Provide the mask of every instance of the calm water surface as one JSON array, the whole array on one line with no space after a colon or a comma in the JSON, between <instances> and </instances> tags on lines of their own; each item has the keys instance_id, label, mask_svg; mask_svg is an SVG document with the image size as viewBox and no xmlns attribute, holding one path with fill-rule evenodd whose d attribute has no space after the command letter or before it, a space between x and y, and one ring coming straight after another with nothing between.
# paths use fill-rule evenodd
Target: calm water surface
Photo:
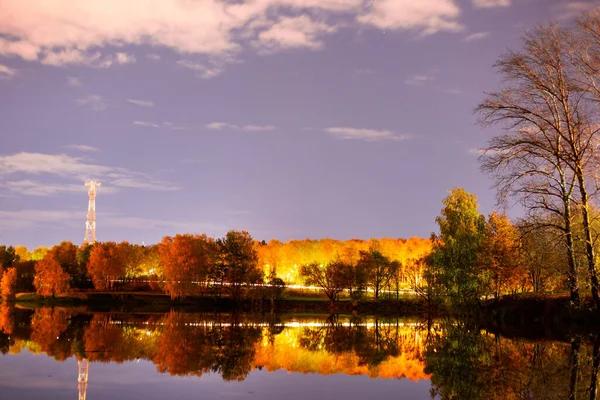
<instances>
[{"instance_id":1,"label":"calm water surface","mask_svg":"<svg viewBox=\"0 0 600 400\"><path fill-rule=\"evenodd\" d=\"M188 398L219 399L405 399L447 398L452 399L563 399L573 395L588 399L594 393L600 355L600 342L594 337L581 337L565 342L506 339L464 324L388 318L304 317L187 313L147 314L97 313L62 308L30 310L16 309L3 306L0 312L0 399L184 399Z\"/></svg>"}]
</instances>

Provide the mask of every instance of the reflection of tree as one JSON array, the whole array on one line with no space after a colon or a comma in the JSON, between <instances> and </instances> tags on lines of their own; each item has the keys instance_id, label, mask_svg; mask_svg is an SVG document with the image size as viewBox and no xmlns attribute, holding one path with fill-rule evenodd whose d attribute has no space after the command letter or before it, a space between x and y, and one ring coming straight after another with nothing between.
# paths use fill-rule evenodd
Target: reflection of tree
<instances>
[{"instance_id":1,"label":"reflection of tree","mask_svg":"<svg viewBox=\"0 0 600 400\"><path fill-rule=\"evenodd\" d=\"M339 355L351 352L357 354L359 366L365 365L371 367L379 365L388 358L397 356L399 352L399 337L397 328L388 324L381 326L379 320L375 320L374 327L368 328L363 325L343 325L334 317L330 317L327 324L321 327L313 328L303 328L299 340L300 346L311 351L318 351L322 350Z\"/></svg>"},{"instance_id":2,"label":"reflection of tree","mask_svg":"<svg viewBox=\"0 0 600 400\"><path fill-rule=\"evenodd\" d=\"M71 342L69 337L65 333L68 328L68 323L69 313L67 310L58 308L41 308L35 310L31 324L31 340L37 343L40 347L41 351L45 352L56 359L61 361L71 356Z\"/></svg>"},{"instance_id":3,"label":"reflection of tree","mask_svg":"<svg viewBox=\"0 0 600 400\"><path fill-rule=\"evenodd\" d=\"M443 324L442 329L431 336L425 352L426 372L431 374L432 395L445 399L557 399L578 398L588 390L586 374L582 360L589 359L587 352L583 352L579 340L574 340L571 346L564 343L542 342L532 343L505 339L480 332L476 327L461 323Z\"/></svg>"},{"instance_id":4,"label":"reflection of tree","mask_svg":"<svg viewBox=\"0 0 600 400\"><path fill-rule=\"evenodd\" d=\"M5 303L0 303L0 353L5 354L8 352L10 346L14 344L14 338L10 336L13 334L14 320L14 305Z\"/></svg>"},{"instance_id":5,"label":"reflection of tree","mask_svg":"<svg viewBox=\"0 0 600 400\"><path fill-rule=\"evenodd\" d=\"M219 316L209 324L197 323L197 317L187 314L172 312L163 319L163 331L158 342L156 356L154 360L160 372L168 372L173 375L201 375L207 372L217 372L221 374L224 380L243 380L251 370L253 365L256 345L261 335L261 330L257 328L238 326L236 319L228 320L222 320Z\"/></svg>"}]
</instances>

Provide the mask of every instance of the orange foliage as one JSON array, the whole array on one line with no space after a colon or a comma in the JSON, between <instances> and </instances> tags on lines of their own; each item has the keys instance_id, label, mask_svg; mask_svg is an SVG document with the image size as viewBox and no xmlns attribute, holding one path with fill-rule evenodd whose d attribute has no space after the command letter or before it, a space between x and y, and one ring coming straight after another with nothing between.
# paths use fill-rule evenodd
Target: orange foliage
<instances>
[{"instance_id":1,"label":"orange foliage","mask_svg":"<svg viewBox=\"0 0 600 400\"><path fill-rule=\"evenodd\" d=\"M391 238L373 239L367 241L355 239L344 241L330 239L312 240L308 239L302 240L293 240L283 243L277 240L271 240L267 245L257 245L258 261L259 266L267 275L273 267L280 277L289 284L301 284L300 266L314 263L325 265L338 259L351 263L355 263L359 260L361 251L367 251L372 248L377 250L391 261L396 261L400 263L399 280L403 287L409 287L414 273L421 274L422 265L418 261L431 252L431 240L416 237L412 237L408 240Z\"/></svg>"},{"instance_id":2,"label":"orange foliage","mask_svg":"<svg viewBox=\"0 0 600 400\"><path fill-rule=\"evenodd\" d=\"M0 284L1 291L2 293L2 297L4 301L10 301L14 300L16 291L17 277L17 272L16 268L9 268L3 275Z\"/></svg>"},{"instance_id":3,"label":"orange foliage","mask_svg":"<svg viewBox=\"0 0 600 400\"><path fill-rule=\"evenodd\" d=\"M114 242L97 243L91 251L87 267L88 273L91 278L95 288L99 290L104 290L112 288L114 281L125 274L125 263L126 251L129 245L126 241L118 244Z\"/></svg>"},{"instance_id":4,"label":"orange foliage","mask_svg":"<svg viewBox=\"0 0 600 400\"><path fill-rule=\"evenodd\" d=\"M59 295L68 292L69 288L69 275L65 272L63 270L60 264L55 257L53 253L48 253L44 258L36 263L35 272L34 284L37 293L43 296L52 296Z\"/></svg>"},{"instance_id":5,"label":"orange foliage","mask_svg":"<svg viewBox=\"0 0 600 400\"><path fill-rule=\"evenodd\" d=\"M159 246L159 254L165 280L165 292L173 298L183 297L200 293L202 286L206 281L210 265L214 262L214 240L204 235L193 235L189 234L183 235L178 234L174 237L165 236Z\"/></svg>"}]
</instances>

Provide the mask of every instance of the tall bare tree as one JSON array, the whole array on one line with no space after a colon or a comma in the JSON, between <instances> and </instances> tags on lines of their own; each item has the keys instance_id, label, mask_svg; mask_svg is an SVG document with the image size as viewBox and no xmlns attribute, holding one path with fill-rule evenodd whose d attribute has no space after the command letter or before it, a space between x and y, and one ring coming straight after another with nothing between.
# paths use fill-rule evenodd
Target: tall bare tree
<instances>
[{"instance_id":1,"label":"tall bare tree","mask_svg":"<svg viewBox=\"0 0 600 400\"><path fill-rule=\"evenodd\" d=\"M501 57L496 66L504 79L504 87L500 91L491 93L477 108L482 126L501 124L506 133L492 138L480 159L483 170L492 173L501 198L511 195L517 197L532 214L551 213L560 215L562 223L552 225L564 234L568 258L568 276L572 302L579 303L579 287L577 279L572 221L576 204L580 207L589 232L589 218L588 213L589 199L585 179L586 163L589 159L589 147L584 138L592 134L589 130L590 122L587 106L587 91L573 79L573 64L569 55L569 32L563 28L552 24L536 28L524 35L522 49L518 52L509 51ZM593 247L587 247L588 267L592 284L593 301L598 304L598 283L595 268L595 259Z\"/></svg>"}]
</instances>

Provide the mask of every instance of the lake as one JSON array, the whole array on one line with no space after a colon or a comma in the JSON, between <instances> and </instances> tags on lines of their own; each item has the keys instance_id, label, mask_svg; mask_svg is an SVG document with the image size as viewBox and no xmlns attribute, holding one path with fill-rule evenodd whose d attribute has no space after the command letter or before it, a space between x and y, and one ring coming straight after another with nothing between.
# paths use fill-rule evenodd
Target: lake
<instances>
[{"instance_id":1,"label":"lake","mask_svg":"<svg viewBox=\"0 0 600 400\"><path fill-rule=\"evenodd\" d=\"M191 398L214 399L404 399L538 399L594 398L600 360L600 342L596 336L581 336L561 340L505 338L471 325L454 321L431 321L415 319L338 316L318 316L187 313L180 312L132 314L128 313L90 312L85 309L46 308L31 310L0 306L0 399L184 399Z\"/></svg>"}]
</instances>

